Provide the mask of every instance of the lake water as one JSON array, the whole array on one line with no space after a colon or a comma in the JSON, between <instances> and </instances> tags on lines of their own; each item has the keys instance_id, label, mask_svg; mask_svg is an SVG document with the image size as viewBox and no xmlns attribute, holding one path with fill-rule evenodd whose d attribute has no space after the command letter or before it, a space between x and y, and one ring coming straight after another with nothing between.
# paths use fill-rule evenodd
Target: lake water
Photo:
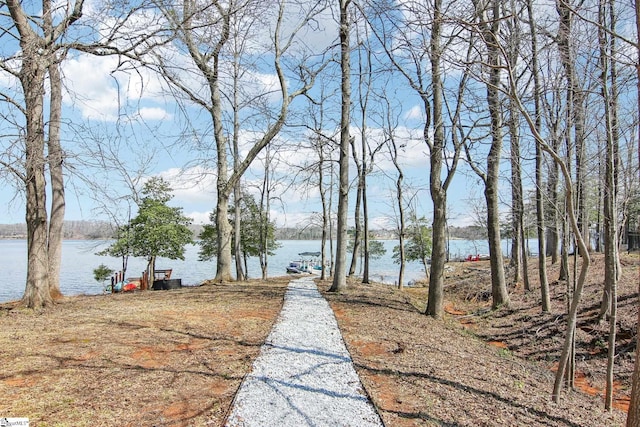
<instances>
[{"instance_id":1,"label":"lake water","mask_svg":"<svg viewBox=\"0 0 640 427\"><path fill-rule=\"evenodd\" d=\"M64 295L93 294L102 294L103 284L97 283L93 276L93 270L102 263L114 270L121 270L121 259L94 255L108 244L104 242L69 240L63 242L63 254L61 272L61 289ZM0 302L20 299L24 292L27 264L27 247L26 240L0 240L0 268L3 278L0 284ZM160 269L173 268L172 278L181 278L183 285L195 285L215 276L215 261L202 262L198 260L198 245L186 247L185 261L159 258L156 263L156 268ZM274 256L270 257L268 275L272 277L286 275L285 268L291 260L298 258L297 254L303 252L316 252L320 250L320 241L312 240L284 240ZM382 258L370 261L370 280L391 283L397 282L398 267L391 258L396 241L382 241L387 251ZM450 240L451 257L464 257L469 254L485 254L489 252L485 241ZM412 262L407 264L405 272L405 282L425 277L421 263ZM140 276L146 265L146 260L139 258L130 258L127 271L127 277ZM250 278L257 278L261 276L259 264L257 258L251 258L248 264ZM532 249L536 247L532 241Z\"/></svg>"}]
</instances>

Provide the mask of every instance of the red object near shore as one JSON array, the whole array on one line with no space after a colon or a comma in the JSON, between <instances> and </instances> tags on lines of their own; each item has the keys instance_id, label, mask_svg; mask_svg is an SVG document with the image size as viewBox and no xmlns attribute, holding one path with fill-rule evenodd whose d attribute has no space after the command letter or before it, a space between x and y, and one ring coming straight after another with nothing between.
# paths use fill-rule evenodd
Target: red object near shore
<instances>
[{"instance_id":1,"label":"red object near shore","mask_svg":"<svg viewBox=\"0 0 640 427\"><path fill-rule=\"evenodd\" d=\"M137 289L137 285L133 283L126 283L128 284L124 285L122 290L126 292L128 291L132 291L136 289Z\"/></svg>"}]
</instances>

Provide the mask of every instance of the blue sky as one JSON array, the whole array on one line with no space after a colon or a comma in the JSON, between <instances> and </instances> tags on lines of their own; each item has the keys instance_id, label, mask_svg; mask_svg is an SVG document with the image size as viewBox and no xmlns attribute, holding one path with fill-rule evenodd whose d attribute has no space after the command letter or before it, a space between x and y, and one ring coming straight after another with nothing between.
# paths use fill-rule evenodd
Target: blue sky
<instances>
[{"instance_id":1,"label":"blue sky","mask_svg":"<svg viewBox=\"0 0 640 427\"><path fill-rule=\"evenodd\" d=\"M118 201L131 193L128 185L136 181L138 186L151 175L161 175L174 187L173 205L182 207L195 223L206 223L215 204L215 172L210 119L204 111L191 107L186 110L188 122L181 108L167 92L164 83L148 70L138 69L113 73L118 61L115 57L97 57L73 53L63 64L65 84L63 145L68 156L66 219L71 220L109 219L109 214L126 215L127 203ZM396 108L398 141L406 146L401 158L408 187L407 191L419 215L431 216L428 182L429 163L427 146L421 141L424 113L418 99L399 77L385 82L389 96L393 99ZM271 204L271 216L278 226L304 226L320 207L317 189L305 187L306 178L299 176L293 187L282 183L274 195L279 198ZM378 155L367 189L371 222L375 228L392 228L395 220L395 171L384 150ZM274 141L278 145L273 162L277 176L290 180L314 154L305 147L309 135L302 130L287 129ZM468 199L481 199L482 191L479 180L462 164L449 194L450 225L466 225L475 222ZM0 223L19 223L24 221L23 195L5 183L0 190ZM257 93L273 91L277 80L273 71L265 65L256 69L246 77L248 89ZM306 33L305 45L316 48L333 43L335 36L335 22L326 14L317 30ZM263 130L257 121L241 131L240 142L245 151ZM247 173L244 185L253 192L263 177L261 161L257 161ZM119 168L100 168L95 153L98 146L108 147L109 155L120 163ZM367 124L369 137L373 142L385 137L375 119ZM16 82L0 74L0 89L11 92ZM358 112L352 112L352 133L359 145ZM304 110L293 109L292 122L304 123ZM335 133L335 114L324 129L327 134ZM87 179L105 193L97 194L80 177ZM277 97L270 94L271 107L278 107ZM337 95L333 100L334 112L340 99ZM349 203L352 211L355 197L353 192ZM9 133L5 122L0 128L4 133ZM351 164L351 177L355 175L355 166ZM179 51L172 51L180 61ZM302 107L299 99L293 106ZM355 88L353 104L357 104Z\"/></svg>"}]
</instances>

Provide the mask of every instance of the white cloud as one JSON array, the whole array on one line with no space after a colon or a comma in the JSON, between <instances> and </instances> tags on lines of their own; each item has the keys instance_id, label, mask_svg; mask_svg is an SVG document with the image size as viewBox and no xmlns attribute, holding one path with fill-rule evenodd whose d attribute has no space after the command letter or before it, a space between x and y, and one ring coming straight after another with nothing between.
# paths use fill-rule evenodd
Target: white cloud
<instances>
[{"instance_id":1,"label":"white cloud","mask_svg":"<svg viewBox=\"0 0 640 427\"><path fill-rule=\"evenodd\" d=\"M144 120L167 120L172 118L172 115L170 114L164 109L156 107L142 107L139 111L140 117Z\"/></svg>"},{"instance_id":2,"label":"white cloud","mask_svg":"<svg viewBox=\"0 0 640 427\"><path fill-rule=\"evenodd\" d=\"M157 120L165 120L173 118L162 106L144 105L150 103L165 105L165 92L162 88L162 83L159 78L148 70L141 69L134 72L114 71L118 65L117 57L101 57L85 54L81 54L73 58L69 59L63 63L63 70L67 91L64 101L67 105L72 105L80 111L83 118L109 121L115 121L122 117L122 113L133 110L137 112L142 119Z\"/></svg>"},{"instance_id":3,"label":"white cloud","mask_svg":"<svg viewBox=\"0 0 640 427\"><path fill-rule=\"evenodd\" d=\"M404 118L406 120L423 120L425 116L421 107L417 105L415 105L405 113Z\"/></svg>"},{"instance_id":4,"label":"white cloud","mask_svg":"<svg viewBox=\"0 0 640 427\"><path fill-rule=\"evenodd\" d=\"M81 55L63 62L63 69L66 85L70 92L64 99L67 104L72 104L80 109L84 118L92 118L112 121L116 119L119 107L122 101L114 77L110 74L117 62L116 57L99 57L88 55Z\"/></svg>"},{"instance_id":5,"label":"white cloud","mask_svg":"<svg viewBox=\"0 0 640 427\"><path fill-rule=\"evenodd\" d=\"M210 212L212 211L207 212L203 212L193 211L195 212L185 213L185 216L191 218L193 224L209 224L210 222Z\"/></svg>"},{"instance_id":6,"label":"white cloud","mask_svg":"<svg viewBox=\"0 0 640 427\"><path fill-rule=\"evenodd\" d=\"M169 182L173 190L174 199L172 200L172 204L183 206L187 206L195 204L204 204L211 206L215 206L216 182L216 177L215 172L199 166L185 169L175 168L168 169L158 174L160 176Z\"/></svg>"},{"instance_id":7,"label":"white cloud","mask_svg":"<svg viewBox=\"0 0 640 427\"><path fill-rule=\"evenodd\" d=\"M307 212L288 212L290 213L276 211L272 211L270 214L271 220L275 222L277 227L303 227L310 224L313 217L313 213Z\"/></svg>"}]
</instances>

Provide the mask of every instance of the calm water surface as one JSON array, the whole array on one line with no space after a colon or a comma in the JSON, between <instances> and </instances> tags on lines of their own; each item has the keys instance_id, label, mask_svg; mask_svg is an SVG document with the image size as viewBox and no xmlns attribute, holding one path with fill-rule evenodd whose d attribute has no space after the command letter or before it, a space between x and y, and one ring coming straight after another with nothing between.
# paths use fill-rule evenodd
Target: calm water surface
<instances>
[{"instance_id":1,"label":"calm water surface","mask_svg":"<svg viewBox=\"0 0 640 427\"><path fill-rule=\"evenodd\" d=\"M121 259L94 255L107 246L106 242L69 240L64 242L61 272L61 289L64 295L93 294L102 294L103 284L97 283L93 277L93 270L102 263L114 270L121 270ZM27 263L26 240L0 240L0 270L4 279L0 282L0 303L22 298L25 286ZM156 268L160 269L173 268L172 278L181 278L183 285L195 285L215 276L215 261L202 262L198 260L198 246L191 245L186 248L185 261L159 258L156 263ZM320 250L320 242L313 240L281 241L282 247L277 250L275 255L269 258L269 268L268 272L270 277L285 275L285 268L290 261L298 258L297 254L303 252L315 252ZM370 279L391 283L397 282L398 267L391 258L393 248L398 241L383 241L387 253L382 258L371 261L370 272ZM459 240L452 240L450 245L452 257L478 253L482 254L489 253L485 242ZM139 277L146 266L146 261L140 258L130 258L127 271L127 277ZM424 277L421 263L407 263L405 278L407 282ZM249 259L249 277L260 277L260 267L257 259Z\"/></svg>"}]
</instances>

